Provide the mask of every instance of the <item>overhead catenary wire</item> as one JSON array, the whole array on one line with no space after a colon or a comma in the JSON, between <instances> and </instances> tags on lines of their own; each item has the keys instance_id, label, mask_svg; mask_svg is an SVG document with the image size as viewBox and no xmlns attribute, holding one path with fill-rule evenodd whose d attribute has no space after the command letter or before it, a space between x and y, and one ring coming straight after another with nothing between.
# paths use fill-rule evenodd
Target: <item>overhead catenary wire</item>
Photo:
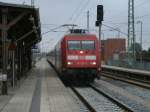
<instances>
[{"instance_id":1,"label":"overhead catenary wire","mask_svg":"<svg viewBox=\"0 0 150 112\"><path fill-rule=\"evenodd\" d=\"M116 23L118 22L114 23L116 22L113 23L113 21L105 21L108 22L110 24L121 24L121 27L129 25L126 23L128 22L122 22L118 23L120 22ZM150 16L150 13L147 13L141 16L137 16L136 15L135 20L142 19L142 18Z\"/></svg>"},{"instance_id":2,"label":"overhead catenary wire","mask_svg":"<svg viewBox=\"0 0 150 112\"><path fill-rule=\"evenodd\" d=\"M116 31L118 31L122 34L126 36L128 36L128 34L124 32L122 32L122 31L117 29L117 28L104 24L101 24L104 26Z\"/></svg>"},{"instance_id":3,"label":"overhead catenary wire","mask_svg":"<svg viewBox=\"0 0 150 112\"><path fill-rule=\"evenodd\" d=\"M145 17L150 16L150 13L146 13L148 14L143 14L145 15L135 17L135 19L140 19Z\"/></svg>"},{"instance_id":4,"label":"overhead catenary wire","mask_svg":"<svg viewBox=\"0 0 150 112\"><path fill-rule=\"evenodd\" d=\"M146 4L150 3L150 0L143 1L142 3L135 5L135 9L137 9L137 8L141 8L141 6L144 6ZM120 16L125 14L124 12L126 12L128 9L121 11L117 14L116 15L112 16L113 18L117 16ZM141 0L138 0L141 1ZM140 6L140 7L139 7Z\"/></svg>"},{"instance_id":5,"label":"overhead catenary wire","mask_svg":"<svg viewBox=\"0 0 150 112\"><path fill-rule=\"evenodd\" d=\"M68 21L71 21L76 13L80 8L84 2L84 0L81 0L73 12L71 16L71 18L70 16Z\"/></svg>"},{"instance_id":6,"label":"overhead catenary wire","mask_svg":"<svg viewBox=\"0 0 150 112\"><path fill-rule=\"evenodd\" d=\"M75 17L72 22L74 23L78 20L82 13L85 8L86 10L86 8L88 5L90 1L91 0L87 0L87 2L85 3L80 11Z\"/></svg>"},{"instance_id":7,"label":"overhead catenary wire","mask_svg":"<svg viewBox=\"0 0 150 112\"><path fill-rule=\"evenodd\" d=\"M44 26L58 26L58 24L56 24L45 23L40 25Z\"/></svg>"},{"instance_id":8,"label":"overhead catenary wire","mask_svg":"<svg viewBox=\"0 0 150 112\"><path fill-rule=\"evenodd\" d=\"M135 20L142 19L146 17L149 17L150 16L150 13L147 13L140 16L137 16L135 17ZM143 6L144 4L147 4L150 3L150 0L143 1L142 3L140 3L135 6L136 7L136 9L139 8L139 5L141 9L141 6ZM126 27L128 25L126 24L127 22L124 22L124 23L113 23L114 21L111 21L112 22L112 24L118 24L120 27ZM121 15L119 15L120 17ZM123 12L123 11L122 11ZM110 22L110 21L109 21ZM111 23L110 24L111 24Z\"/></svg>"},{"instance_id":9,"label":"overhead catenary wire","mask_svg":"<svg viewBox=\"0 0 150 112\"><path fill-rule=\"evenodd\" d=\"M62 25L55 28L51 29L50 30L43 33L41 34L44 35L50 32L55 32L55 30L60 28L63 27Z\"/></svg>"}]
</instances>

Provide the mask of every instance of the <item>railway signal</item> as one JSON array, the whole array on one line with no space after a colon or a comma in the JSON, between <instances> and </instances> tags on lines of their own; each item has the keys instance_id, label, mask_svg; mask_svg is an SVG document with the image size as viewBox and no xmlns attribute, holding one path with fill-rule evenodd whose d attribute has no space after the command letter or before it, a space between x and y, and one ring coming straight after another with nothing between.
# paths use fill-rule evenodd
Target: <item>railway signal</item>
<instances>
[{"instance_id":1,"label":"railway signal","mask_svg":"<svg viewBox=\"0 0 150 112\"><path fill-rule=\"evenodd\" d=\"M101 30L103 18L104 13L103 12L103 5L97 5L97 17L96 26L100 27L99 28L99 52L101 55Z\"/></svg>"},{"instance_id":2,"label":"railway signal","mask_svg":"<svg viewBox=\"0 0 150 112\"><path fill-rule=\"evenodd\" d=\"M96 26L98 26L102 23L103 19L104 12L103 11L103 5L98 5L97 8L97 17Z\"/></svg>"},{"instance_id":3,"label":"railway signal","mask_svg":"<svg viewBox=\"0 0 150 112\"><path fill-rule=\"evenodd\" d=\"M99 21L103 21L103 5L98 5L97 8L97 20Z\"/></svg>"},{"instance_id":4,"label":"railway signal","mask_svg":"<svg viewBox=\"0 0 150 112\"><path fill-rule=\"evenodd\" d=\"M103 18L104 13L103 10L103 5L97 5L97 17L96 26L99 26L99 42L101 42L101 29ZM101 46L100 49L101 51Z\"/></svg>"}]
</instances>

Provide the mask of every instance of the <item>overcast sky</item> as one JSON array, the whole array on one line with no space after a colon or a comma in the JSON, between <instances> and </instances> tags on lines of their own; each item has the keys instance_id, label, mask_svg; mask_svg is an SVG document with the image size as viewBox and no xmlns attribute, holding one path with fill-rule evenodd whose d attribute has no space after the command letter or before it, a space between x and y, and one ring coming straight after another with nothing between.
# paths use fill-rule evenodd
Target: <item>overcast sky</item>
<instances>
[{"instance_id":1,"label":"overcast sky","mask_svg":"<svg viewBox=\"0 0 150 112\"><path fill-rule=\"evenodd\" d=\"M103 24L113 27L116 29L120 29L122 32L127 33L127 29L128 15L127 17L128 11L128 0L35 0L35 6L40 8L40 14L41 18L42 30L43 33L50 30L51 29L58 27L61 25L70 23L71 24L77 24L79 28L86 28L87 24L87 16L86 14L89 9L90 13L90 28L92 33L98 34L97 29L95 26L96 14L96 7L99 3L100 4L104 5L104 13L105 15ZM150 6L150 0L135 0L135 21L136 37L136 41L139 42L140 34L140 25L136 23L140 19L143 23L143 46L146 50L150 45ZM59 41L65 32L63 31L67 31L67 28L61 28L56 30L60 32L51 32L44 35L43 34L43 39L40 45L41 47L44 51L48 51L53 48L57 41ZM113 38L119 35L118 31L114 31L110 28L104 26L102 27L103 33L103 38ZM0 0L2 2L17 3L21 4L26 3L24 4L29 4L32 2L29 0ZM121 37L127 39L127 35L121 34Z\"/></svg>"}]
</instances>

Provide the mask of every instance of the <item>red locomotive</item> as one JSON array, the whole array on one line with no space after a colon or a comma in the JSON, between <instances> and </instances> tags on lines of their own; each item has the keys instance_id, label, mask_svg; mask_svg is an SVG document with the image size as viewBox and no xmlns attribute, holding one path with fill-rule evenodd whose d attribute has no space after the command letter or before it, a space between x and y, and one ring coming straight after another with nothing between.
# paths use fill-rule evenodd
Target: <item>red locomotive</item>
<instances>
[{"instance_id":1,"label":"red locomotive","mask_svg":"<svg viewBox=\"0 0 150 112\"><path fill-rule=\"evenodd\" d=\"M88 34L84 31L86 30L75 29L77 30L71 30L69 34L65 35L57 45L56 44L55 51L55 65L57 68L61 73L61 77L66 78L64 79L70 80L70 78L74 80L76 79L79 81L89 82L93 82L95 78L99 78L100 73L101 69L100 55L99 51L100 45L96 35Z\"/></svg>"}]
</instances>

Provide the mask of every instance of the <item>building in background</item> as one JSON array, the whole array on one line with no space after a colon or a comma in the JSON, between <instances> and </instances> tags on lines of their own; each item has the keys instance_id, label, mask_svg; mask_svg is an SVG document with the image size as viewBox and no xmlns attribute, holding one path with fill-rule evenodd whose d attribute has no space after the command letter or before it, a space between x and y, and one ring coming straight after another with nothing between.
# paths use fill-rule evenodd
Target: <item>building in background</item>
<instances>
[{"instance_id":1,"label":"building in background","mask_svg":"<svg viewBox=\"0 0 150 112\"><path fill-rule=\"evenodd\" d=\"M101 50L102 54L102 61L103 63L107 63L111 60L118 60L122 57L122 53L126 51L126 39L120 38L110 38L112 39L102 40L102 52Z\"/></svg>"}]
</instances>

